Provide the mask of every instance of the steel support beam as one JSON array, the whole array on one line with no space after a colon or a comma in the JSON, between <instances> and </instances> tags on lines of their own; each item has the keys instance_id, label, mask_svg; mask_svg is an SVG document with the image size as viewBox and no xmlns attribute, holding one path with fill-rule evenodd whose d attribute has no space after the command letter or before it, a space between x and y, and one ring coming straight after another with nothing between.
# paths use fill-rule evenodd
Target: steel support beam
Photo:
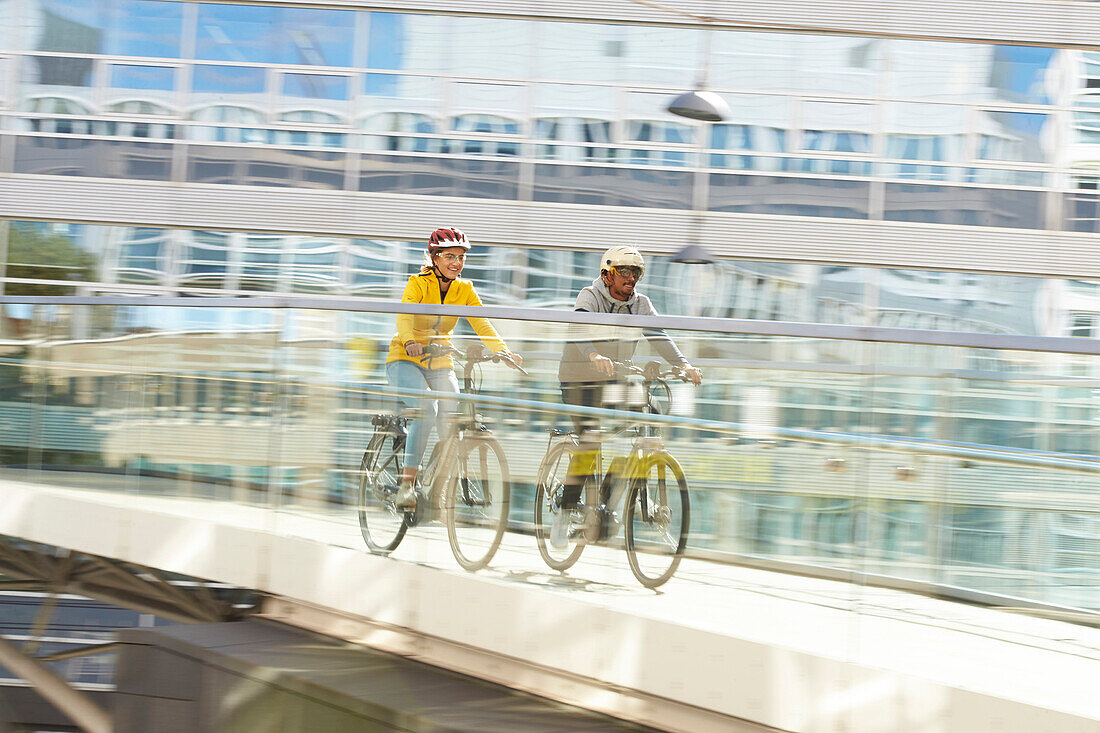
<instances>
[{"instance_id":1,"label":"steel support beam","mask_svg":"<svg viewBox=\"0 0 1100 733\"><path fill-rule=\"evenodd\" d=\"M89 733L112 733L113 725L112 716L83 693L71 687L67 681L43 663L25 654L4 638L0 636L0 664L21 678L32 684L43 697L66 715L83 730Z\"/></svg>"}]
</instances>

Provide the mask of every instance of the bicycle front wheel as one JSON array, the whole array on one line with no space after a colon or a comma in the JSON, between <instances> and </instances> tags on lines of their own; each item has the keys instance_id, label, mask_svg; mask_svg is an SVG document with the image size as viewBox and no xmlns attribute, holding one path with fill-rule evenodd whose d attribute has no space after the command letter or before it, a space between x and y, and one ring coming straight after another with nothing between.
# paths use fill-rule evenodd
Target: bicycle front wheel
<instances>
[{"instance_id":1,"label":"bicycle front wheel","mask_svg":"<svg viewBox=\"0 0 1100 733\"><path fill-rule=\"evenodd\" d=\"M393 501L400 481L399 452L385 453L383 440L376 446L372 440L362 459L358 476L358 497L357 510L362 537L372 553L387 555L396 548L404 536L408 526L405 513L396 508Z\"/></svg>"},{"instance_id":2,"label":"bicycle front wheel","mask_svg":"<svg viewBox=\"0 0 1100 733\"><path fill-rule=\"evenodd\" d=\"M647 588L657 588L669 580L675 572L682 558L689 530L690 510L688 489L684 473L676 460L666 453L656 453L634 464L640 470L631 478L630 491L624 515L626 550L630 567L636 578Z\"/></svg>"},{"instance_id":3,"label":"bicycle front wheel","mask_svg":"<svg viewBox=\"0 0 1100 733\"><path fill-rule=\"evenodd\" d=\"M508 469L503 450L496 440L490 437L464 438L457 448L454 468L446 484L445 518L450 546L458 564L468 571L476 571L488 565L499 547L507 525L510 501L510 489Z\"/></svg>"},{"instance_id":4,"label":"bicycle front wheel","mask_svg":"<svg viewBox=\"0 0 1100 733\"><path fill-rule=\"evenodd\" d=\"M569 444L563 441L551 446L539 469L534 506L535 537L540 554L549 567L560 572L567 570L577 562L584 548L586 539L583 531L584 517L582 508L561 510L560 506L571 455ZM558 548L549 543L554 522L565 522L566 543ZM564 511L569 514L558 517Z\"/></svg>"}]
</instances>

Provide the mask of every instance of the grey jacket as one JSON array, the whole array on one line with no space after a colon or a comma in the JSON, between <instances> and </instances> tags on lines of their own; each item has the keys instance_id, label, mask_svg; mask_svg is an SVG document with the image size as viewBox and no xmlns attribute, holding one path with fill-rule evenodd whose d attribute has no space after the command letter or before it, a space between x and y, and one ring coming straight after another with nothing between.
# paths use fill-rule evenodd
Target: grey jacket
<instances>
[{"instance_id":1,"label":"grey jacket","mask_svg":"<svg viewBox=\"0 0 1100 733\"><path fill-rule=\"evenodd\" d=\"M579 326L571 330L571 338L565 345L559 368L559 379L562 383L581 382L606 382L615 379L599 372L590 360L590 354L597 353L617 361L627 361L633 358L638 344L638 336L643 335L660 355L672 365L685 365L688 361L662 329L626 329L598 326ZM634 315L658 315L648 297L635 291L627 301L614 299L600 276L592 284L582 289L576 299L574 311L600 313L618 313Z\"/></svg>"}]
</instances>

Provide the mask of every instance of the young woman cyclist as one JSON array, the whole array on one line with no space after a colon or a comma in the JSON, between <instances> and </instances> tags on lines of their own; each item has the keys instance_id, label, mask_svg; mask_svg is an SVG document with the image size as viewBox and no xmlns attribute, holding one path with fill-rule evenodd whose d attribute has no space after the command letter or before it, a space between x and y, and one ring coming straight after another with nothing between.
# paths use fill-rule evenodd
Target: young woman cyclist
<instances>
[{"instance_id":1,"label":"young woman cyclist","mask_svg":"<svg viewBox=\"0 0 1100 733\"><path fill-rule=\"evenodd\" d=\"M387 381L392 386L404 390L435 391L454 394L460 391L450 356L426 357L424 348L431 343L450 346L450 336L458 321L458 317L427 315L397 314L397 334L392 338L386 363ZM480 299L470 280L459 279L470 244L464 233L455 228L439 228L430 235L424 265L419 272L408 279L402 298L402 303L417 303L482 306ZM433 421L441 438L446 435L449 407L438 399L398 396L404 407L417 410L417 416L409 422L400 488L395 501L398 508L411 510L416 506L415 480L424 455ZM523 358L510 352L488 319L468 317L467 321L489 349L494 352L505 351L519 366Z\"/></svg>"}]
</instances>

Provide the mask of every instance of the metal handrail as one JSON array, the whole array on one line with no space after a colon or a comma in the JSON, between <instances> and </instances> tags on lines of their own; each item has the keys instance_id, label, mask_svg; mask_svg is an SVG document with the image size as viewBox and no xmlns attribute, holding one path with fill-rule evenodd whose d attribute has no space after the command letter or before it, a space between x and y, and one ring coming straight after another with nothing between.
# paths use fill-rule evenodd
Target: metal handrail
<instances>
[{"instance_id":1,"label":"metal handrail","mask_svg":"<svg viewBox=\"0 0 1100 733\"><path fill-rule=\"evenodd\" d=\"M702 317L606 314L522 307L441 305L398 303L393 301L334 297L295 297L281 296L210 298L99 296L0 296L0 304L177 307L323 310L488 318L584 325L596 325L733 334L893 343L1092 355L1100 355L1100 340L1083 338L994 334L848 325Z\"/></svg>"}]
</instances>

